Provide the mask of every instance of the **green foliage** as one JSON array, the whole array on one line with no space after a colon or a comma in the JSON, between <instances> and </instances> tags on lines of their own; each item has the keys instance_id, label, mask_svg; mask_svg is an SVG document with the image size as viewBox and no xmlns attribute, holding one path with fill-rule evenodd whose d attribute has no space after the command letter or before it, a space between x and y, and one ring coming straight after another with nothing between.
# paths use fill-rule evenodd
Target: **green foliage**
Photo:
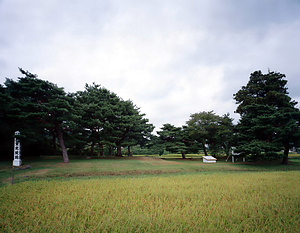
<instances>
[{"instance_id":1,"label":"green foliage","mask_svg":"<svg viewBox=\"0 0 300 233\"><path fill-rule=\"evenodd\" d=\"M233 97L238 105L236 112L240 113L241 119L237 127L238 131L238 142L237 151L257 159L277 159L279 151L284 150L283 163L287 163L288 154L289 148L299 145L300 133L300 111L295 107L296 103L288 95L286 84L285 75L279 73L271 72L267 74L262 74L260 70L251 74L250 79L247 85L242 87Z\"/></svg>"},{"instance_id":2,"label":"green foliage","mask_svg":"<svg viewBox=\"0 0 300 233\"><path fill-rule=\"evenodd\" d=\"M160 141L163 145L166 151L173 153L181 153L183 158L185 158L185 152L186 154L188 148L187 147L184 142L185 142L184 132L181 127L176 127L173 125L166 123L168 124L164 124L160 131L156 131L159 136Z\"/></svg>"},{"instance_id":3,"label":"green foliage","mask_svg":"<svg viewBox=\"0 0 300 233\"><path fill-rule=\"evenodd\" d=\"M23 138L22 141L23 155L57 154L57 144L59 144L65 162L69 162L66 144L70 152L77 154L85 153L88 149L90 155L94 155L94 148L97 147L98 155L108 154L112 155L116 147L117 153L121 157L121 147L125 146L129 148L134 145L146 145L154 128L134 104L131 100L125 101L113 93L97 84L90 85L86 85L85 91L80 91L74 94L66 94L62 88L58 88L56 84L36 78L37 76L20 68L20 72L26 77L20 77L17 82L11 79L7 79L4 86L0 85L0 126L3 126L0 135L0 139L11 148L12 137L6 135L13 135L14 131L19 130ZM12 149L5 149L3 145L2 147L5 154L10 154Z\"/></svg>"},{"instance_id":4,"label":"green foliage","mask_svg":"<svg viewBox=\"0 0 300 233\"><path fill-rule=\"evenodd\" d=\"M120 98L115 94L104 88L102 88L98 85L94 84L90 86L86 84L85 91L80 91L74 94L74 103L77 114L81 117L76 120L78 130L77 135L82 143L80 147L84 147L88 144L90 144L90 154L93 154L94 147L97 143L102 149L104 143L113 141L114 139L111 134L112 128L111 124L112 120L115 116L115 112L117 109ZM101 150L99 154L103 155L103 150Z\"/></svg>"},{"instance_id":5,"label":"green foliage","mask_svg":"<svg viewBox=\"0 0 300 233\"><path fill-rule=\"evenodd\" d=\"M153 129L153 125L148 123L148 119L144 118L144 114L140 113L138 108L130 101L124 101L114 93L113 93L99 85L94 84L90 86L86 84L85 91L77 92L74 96L74 103L76 107L77 113L81 117L77 119L78 133L78 138L84 147L90 144L90 154L92 155L94 151L94 146L97 145L100 149L100 155L104 155L105 148L109 149L109 154L112 155L114 148L118 147L117 154L121 157L121 147L127 146L128 147L139 144L142 145L146 143Z\"/></svg>"},{"instance_id":6,"label":"green foliage","mask_svg":"<svg viewBox=\"0 0 300 233\"><path fill-rule=\"evenodd\" d=\"M55 84L37 78L37 75L32 74L20 68L20 72L26 76L18 78L18 82L8 78L5 83L5 90L10 99L10 105L8 110L6 116L10 123L10 128L21 131L22 136L24 136L23 145L30 144L35 144L38 142L42 144L51 135L54 137L58 137L64 160L64 162L68 162L68 155L64 144L63 135L63 129L68 127L68 123L71 119L71 106L68 98L62 88L58 88ZM29 153L33 153L32 151L28 151ZM33 145L32 148L36 148ZM26 152L26 148L25 150L22 152Z\"/></svg>"},{"instance_id":7,"label":"green foliage","mask_svg":"<svg viewBox=\"0 0 300 233\"><path fill-rule=\"evenodd\" d=\"M145 155L160 155L164 153L164 152L163 148L161 151L161 148L157 149L159 147L153 146L149 147L145 146L135 145L130 147L130 153L129 155L128 147L124 147L122 150L122 154L126 155L127 156Z\"/></svg>"},{"instance_id":8,"label":"green foliage","mask_svg":"<svg viewBox=\"0 0 300 233\"><path fill-rule=\"evenodd\" d=\"M56 155L58 142L65 162L69 162L65 142L70 152L75 154L106 155L122 155L122 148L126 148L126 154L132 156L131 148L138 145L158 154L162 154L166 151L173 153L181 153L184 159L186 153L197 153L202 145L204 155L208 151L215 156L221 153L230 154L232 145L236 145L236 152L240 151L242 155L251 155L251 159L278 159L278 152L284 149L283 162L287 162L289 148L300 145L300 111L295 107L296 103L288 95L286 86L287 82L283 74L272 72L263 75L259 70L250 75L249 83L233 96L238 104L237 112L241 114L241 119L237 127L234 127L229 114L218 116L213 111L191 114L186 126L178 127L165 123L158 133L159 137L150 134L154 128L136 106L129 100L125 101L114 93L96 84L84 86L86 90L67 95L63 89L50 82L38 79L36 75L20 69L21 73L26 76L15 81L7 79L4 86L0 85L0 118L2 151L6 154L11 153L12 138L6 135L13 135L15 130L20 130L23 136L23 153L32 155L44 153L49 154L51 150Z\"/></svg>"},{"instance_id":9,"label":"green foliage","mask_svg":"<svg viewBox=\"0 0 300 233\"><path fill-rule=\"evenodd\" d=\"M160 156L165 153L165 148L160 138L158 137L160 136L154 135L150 135L150 139L145 146L147 148L151 150L152 152L153 150L153 154L159 154Z\"/></svg>"},{"instance_id":10,"label":"green foliage","mask_svg":"<svg viewBox=\"0 0 300 233\"><path fill-rule=\"evenodd\" d=\"M202 145L205 155L207 155L207 149L206 145L208 146L211 154L217 156L220 151L222 147L227 154L229 153L233 139L233 129L234 129L232 121L234 120L229 117L229 113L221 117L217 115L212 111L208 112L203 111L195 114L191 114L189 121L187 121L187 131L190 137L190 140L196 141Z\"/></svg>"},{"instance_id":11,"label":"green foliage","mask_svg":"<svg viewBox=\"0 0 300 233\"><path fill-rule=\"evenodd\" d=\"M13 154L13 140L12 136L14 133L14 128L10 126L12 126L12 122L8 115L11 108L12 103L12 99L5 89L6 88L1 85L0 86L0 129L1 127L0 134L0 138L1 154L0 159L6 159L10 157L8 156Z\"/></svg>"}]
</instances>

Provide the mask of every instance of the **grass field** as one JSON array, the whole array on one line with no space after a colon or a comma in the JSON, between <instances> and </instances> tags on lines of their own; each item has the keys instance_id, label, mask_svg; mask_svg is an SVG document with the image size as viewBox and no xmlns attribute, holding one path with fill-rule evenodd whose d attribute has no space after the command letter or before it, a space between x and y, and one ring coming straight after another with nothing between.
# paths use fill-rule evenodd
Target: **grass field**
<instances>
[{"instance_id":1,"label":"grass field","mask_svg":"<svg viewBox=\"0 0 300 233\"><path fill-rule=\"evenodd\" d=\"M148 157L97 159L86 160L78 158L71 159L69 164L62 164L61 158L51 157L25 161L26 165L32 165L30 169L15 172L15 184L11 185L11 163L0 162L0 175L1 182L0 195L0 232L300 232L300 158L294 155L290 165L284 166L277 163L267 164L247 164L219 161L215 164L204 164L198 159L183 160L179 159L163 159Z\"/></svg>"}]
</instances>

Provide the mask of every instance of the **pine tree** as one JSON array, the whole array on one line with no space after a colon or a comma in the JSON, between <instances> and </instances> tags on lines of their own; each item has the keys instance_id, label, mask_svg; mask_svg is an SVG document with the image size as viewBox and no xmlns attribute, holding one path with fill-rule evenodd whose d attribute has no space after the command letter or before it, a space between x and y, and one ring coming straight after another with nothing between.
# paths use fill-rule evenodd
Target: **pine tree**
<instances>
[{"instance_id":1,"label":"pine tree","mask_svg":"<svg viewBox=\"0 0 300 233\"><path fill-rule=\"evenodd\" d=\"M158 130L157 133L159 136L161 142L164 146L166 151L168 151L172 153L181 153L183 159L187 158L186 157L185 155L188 149L188 148L185 143L185 134L182 128L181 127L177 127L168 123L165 123L159 132Z\"/></svg>"},{"instance_id":2,"label":"pine tree","mask_svg":"<svg viewBox=\"0 0 300 233\"><path fill-rule=\"evenodd\" d=\"M238 136L239 142L237 150L246 155L250 155L255 159L277 159L279 151L284 150L283 161L284 165L288 163L288 153L290 148L297 145L300 136L299 121L300 120L299 109L295 107L297 103L289 97L286 85L285 75L275 72L269 72L263 75L261 71L256 71L250 75L250 79L247 85L242 87L233 97L238 105L236 112L240 114L241 118L238 127Z\"/></svg>"},{"instance_id":3,"label":"pine tree","mask_svg":"<svg viewBox=\"0 0 300 233\"><path fill-rule=\"evenodd\" d=\"M153 129L153 125L148 123L148 119L144 118L144 115L140 113L138 108L130 101L124 101L114 93L101 86L96 84L90 85L86 84L84 91L77 92L74 96L76 109L79 112L76 114L81 116L79 120L77 121L78 127L82 128L82 140L85 140L86 144L90 145L90 153L93 154L95 144L99 146L101 155L103 155L104 148L108 148L109 155L113 155L113 149L117 147L117 155L122 157L121 147L126 146L131 147L129 146L140 144L146 139L148 135Z\"/></svg>"},{"instance_id":4,"label":"pine tree","mask_svg":"<svg viewBox=\"0 0 300 233\"><path fill-rule=\"evenodd\" d=\"M23 135L30 139L32 134L36 134L40 131L43 131L38 135L45 134L50 134L55 132L61 148L64 162L68 164L69 160L68 155L63 136L63 131L67 128L67 124L70 119L71 113L71 106L65 92L62 88L58 88L55 84L37 78L37 75L31 74L31 73L20 68L20 72L26 77L20 77L17 82L11 79L7 79L5 83L6 88L10 96L14 99L13 108L11 108L11 112L15 121L19 124L19 127L23 128Z\"/></svg>"}]
</instances>

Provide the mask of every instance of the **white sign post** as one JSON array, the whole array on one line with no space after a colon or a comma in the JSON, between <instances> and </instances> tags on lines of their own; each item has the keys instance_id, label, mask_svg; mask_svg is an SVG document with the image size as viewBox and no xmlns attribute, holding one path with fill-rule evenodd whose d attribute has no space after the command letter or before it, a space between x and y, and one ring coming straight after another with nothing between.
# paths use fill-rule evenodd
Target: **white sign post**
<instances>
[{"instance_id":1,"label":"white sign post","mask_svg":"<svg viewBox=\"0 0 300 233\"><path fill-rule=\"evenodd\" d=\"M13 166L21 166L22 163L21 158L21 146L20 139L16 137L14 139L14 155ZM17 131L15 132L15 136L21 135L20 134L20 133L21 132Z\"/></svg>"}]
</instances>

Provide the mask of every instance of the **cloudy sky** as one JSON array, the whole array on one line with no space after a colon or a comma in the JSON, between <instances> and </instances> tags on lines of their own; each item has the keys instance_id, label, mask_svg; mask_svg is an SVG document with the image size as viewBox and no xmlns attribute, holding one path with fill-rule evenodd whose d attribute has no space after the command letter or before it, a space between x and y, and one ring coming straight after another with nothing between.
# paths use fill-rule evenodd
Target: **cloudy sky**
<instances>
[{"instance_id":1,"label":"cloudy sky","mask_svg":"<svg viewBox=\"0 0 300 233\"><path fill-rule=\"evenodd\" d=\"M250 73L260 69L265 74L269 70L284 73L287 77L290 96L300 103L300 0L141 0L0 0L0 84L4 83L6 77L16 80L21 76L18 66L37 75L41 79L48 80L64 88L66 92L74 92L84 89L85 83L91 84L94 82L114 92L124 99L131 99L158 129L165 123L183 126L192 113L212 110L219 115L228 113L237 121L239 116L233 112L237 107L232 97L249 79Z\"/></svg>"}]
</instances>

